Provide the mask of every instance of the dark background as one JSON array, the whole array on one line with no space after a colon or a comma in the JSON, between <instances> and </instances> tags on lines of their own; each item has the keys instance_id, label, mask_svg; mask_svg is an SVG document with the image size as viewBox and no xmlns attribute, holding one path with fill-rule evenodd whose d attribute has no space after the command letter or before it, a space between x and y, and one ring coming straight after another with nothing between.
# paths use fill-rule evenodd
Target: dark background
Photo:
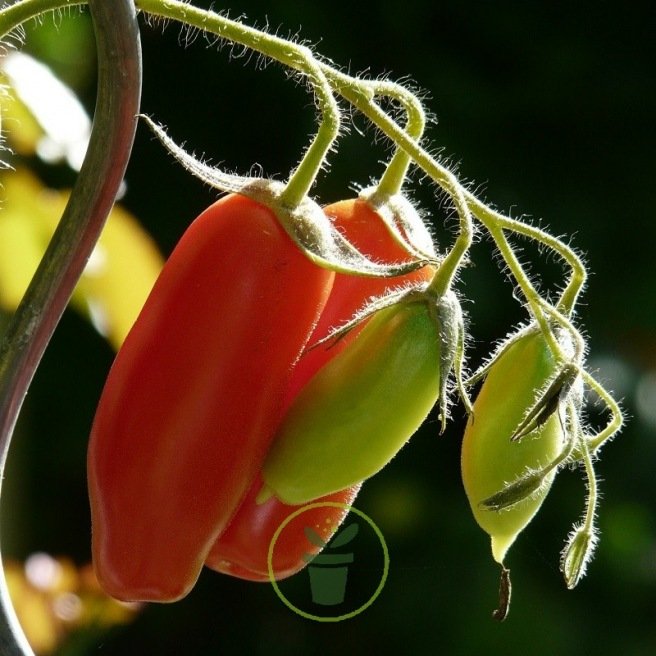
<instances>
[{"instance_id":1,"label":"dark background","mask_svg":"<svg viewBox=\"0 0 656 656\"><path fill-rule=\"evenodd\" d=\"M542 224L583 252L593 274L578 315L590 340L590 365L623 401L631 422L598 464L603 500L599 518L602 539L588 575L575 591L567 591L558 570L558 556L565 536L582 511L584 488L578 473L561 472L541 512L512 549L507 560L515 581L511 615L502 626L489 617L497 601L498 570L489 554L488 539L474 523L459 478L459 443L464 423L459 406L447 433L440 438L434 416L384 472L366 484L355 505L376 520L388 542L391 559L389 580L377 601L359 617L337 624L319 624L295 616L278 599L270 588L206 572L188 598L174 605L149 607L133 624L101 637L85 654L268 654L375 652L469 654L652 654L656 648L656 488L652 471L656 460L656 315L653 267L656 79L653 39L656 11L653 2L485 2L444 0L275 2L244 0L231 3L231 15L285 34L298 32L324 55L355 72L409 79L427 95L426 105L439 121L428 129L433 151L437 151L495 207ZM276 65L263 70L198 38L186 48L178 27L144 27L144 112L167 124L173 137L229 169L246 174L255 161L281 180L295 164L315 127L311 97ZM62 320L27 399L7 469L3 537L5 555L21 558L36 550L72 555L80 564L89 560L89 524L84 474L85 448L89 425L113 353L88 325L71 312ZM184 173L141 126L127 177L129 188L124 201L168 253L186 225L216 196ZM476 244L460 285L471 321L473 365L524 316L485 238ZM62 20L59 33L50 20L28 37L28 49L48 55L59 74L73 82L91 110L94 96L92 47L86 17ZM359 116L356 130L345 136L315 190L321 203L349 196L352 183L367 183L379 174L389 150ZM448 245L453 229L430 185L414 175L414 195L432 217L439 243ZM43 172L54 183L67 184L71 175L67 172ZM533 267L551 277L558 270L549 262ZM69 30L75 33L76 47L60 47Z\"/></svg>"}]
</instances>

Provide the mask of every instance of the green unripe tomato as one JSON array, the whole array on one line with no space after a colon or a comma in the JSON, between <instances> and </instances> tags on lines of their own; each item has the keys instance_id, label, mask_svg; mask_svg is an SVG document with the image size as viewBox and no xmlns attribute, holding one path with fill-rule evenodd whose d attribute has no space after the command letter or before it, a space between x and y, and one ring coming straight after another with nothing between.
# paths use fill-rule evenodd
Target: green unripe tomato
<instances>
[{"instance_id":1,"label":"green unripe tomato","mask_svg":"<svg viewBox=\"0 0 656 656\"><path fill-rule=\"evenodd\" d=\"M495 510L482 507L482 502L503 490L506 485L516 481L530 470L538 470L546 466L557 457L563 448L564 434L558 414L554 413L537 429L515 442L511 438L540 393L556 372L556 364L544 337L540 331L533 331L519 337L505 349L491 367L477 397L464 434L461 461L463 482L475 519L484 531L490 535L493 558L501 564L508 549L537 512L549 491L555 472L546 475L537 491L506 509Z\"/></svg>"},{"instance_id":2,"label":"green unripe tomato","mask_svg":"<svg viewBox=\"0 0 656 656\"><path fill-rule=\"evenodd\" d=\"M262 472L266 487L286 504L299 505L354 484L373 475L388 463L424 421L440 394L440 358L443 340L438 323L439 311L435 312L429 299L400 303L378 311L369 321L353 343L320 369L302 390L287 414L268 454Z\"/></svg>"}]
</instances>

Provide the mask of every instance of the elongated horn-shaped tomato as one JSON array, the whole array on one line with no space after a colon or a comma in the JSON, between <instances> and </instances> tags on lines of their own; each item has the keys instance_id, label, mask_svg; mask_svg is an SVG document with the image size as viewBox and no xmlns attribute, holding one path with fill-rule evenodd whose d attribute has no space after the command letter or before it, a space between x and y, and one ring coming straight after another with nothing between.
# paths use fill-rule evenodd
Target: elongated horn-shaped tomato
<instances>
[{"instance_id":1,"label":"elongated horn-shaped tomato","mask_svg":"<svg viewBox=\"0 0 656 656\"><path fill-rule=\"evenodd\" d=\"M249 580L269 581L267 558L269 546L277 529L298 507L285 504L274 496L260 505L255 502L263 481L258 477L232 521L213 547L206 564L214 570ZM435 272L433 267L427 266L410 274L393 278L376 278L336 274L329 298L310 340L310 345L328 335L332 329L345 323L373 296L379 296L399 286L427 282ZM364 254L378 261L391 264L408 260L408 254L394 239L374 209L362 198L341 201L328 206L324 210L344 236ZM302 556L315 552L302 531L301 520L308 526L320 526L323 539L327 543L347 514L342 508L322 507L305 512L286 526L275 546L272 564L275 577L281 579L296 573L307 564ZM329 360L333 358L351 343L364 326L364 322L335 343L320 346L305 353L295 366L286 395L285 407L289 407L310 378ZM321 498L316 501L329 501L350 505L356 497L360 483ZM415 230L425 230L424 241L430 244L430 236L417 216Z\"/></svg>"},{"instance_id":2,"label":"elongated horn-shaped tomato","mask_svg":"<svg viewBox=\"0 0 656 656\"><path fill-rule=\"evenodd\" d=\"M507 551L520 533L537 513L549 490L556 471L550 472L543 480L538 490L526 498L503 510L486 509L481 504L530 471L537 471L551 463L561 453L565 437L558 413L552 414L541 427L518 442L510 439L539 394L556 373L556 364L542 332L534 331L519 337L505 349L492 365L473 406L473 413L469 418L463 439L461 460L463 484L476 521L491 538L491 546L494 559L502 564Z\"/></svg>"},{"instance_id":3,"label":"elongated horn-shaped tomato","mask_svg":"<svg viewBox=\"0 0 656 656\"><path fill-rule=\"evenodd\" d=\"M118 354L107 379L92 428L88 457L88 472L93 531L93 555L96 572L104 589L115 598L130 600L173 601L185 595L193 585L213 543L226 526L258 471L279 418L288 378L322 310L334 276L309 261L284 232L270 209L242 196L229 195L208 208L189 227L165 265L141 313Z\"/></svg>"},{"instance_id":4,"label":"elongated horn-shaped tomato","mask_svg":"<svg viewBox=\"0 0 656 656\"><path fill-rule=\"evenodd\" d=\"M376 312L350 346L323 366L302 390L285 416L263 465L262 474L267 490L286 503L302 504L372 476L386 465L419 427L439 398L441 389L441 363L444 359L442 334L451 327L439 324L430 306L433 299L401 302Z\"/></svg>"}]
</instances>

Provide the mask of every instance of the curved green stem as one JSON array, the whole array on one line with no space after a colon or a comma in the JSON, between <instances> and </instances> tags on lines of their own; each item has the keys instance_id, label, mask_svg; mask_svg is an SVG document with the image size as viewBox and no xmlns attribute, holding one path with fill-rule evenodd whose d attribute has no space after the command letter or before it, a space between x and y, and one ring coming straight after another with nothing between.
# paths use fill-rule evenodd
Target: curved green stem
<instances>
[{"instance_id":1,"label":"curved green stem","mask_svg":"<svg viewBox=\"0 0 656 656\"><path fill-rule=\"evenodd\" d=\"M589 445L583 437L581 441L584 456L583 460L588 484L588 496L583 528L591 536L594 532L594 523L598 501L598 487L596 475L593 464Z\"/></svg>"},{"instance_id":2,"label":"curved green stem","mask_svg":"<svg viewBox=\"0 0 656 656\"><path fill-rule=\"evenodd\" d=\"M327 79L315 62L310 51L304 48L299 48L299 59L307 68L306 73L316 95L322 117L318 131L299 164L287 183L281 199L286 206L291 208L299 206L310 190L325 161L326 157L339 133L340 125L340 112Z\"/></svg>"},{"instance_id":3,"label":"curved green stem","mask_svg":"<svg viewBox=\"0 0 656 656\"><path fill-rule=\"evenodd\" d=\"M459 234L436 274L434 285L436 291L448 289L471 244L473 236L472 218L462 187L454 175L426 152L417 141L384 112L374 100L376 84L385 94L394 93L409 110L413 130L423 129L424 115L416 109L419 104L410 92L404 93L390 85L360 81L338 71L325 63L317 62L309 49L226 18L215 13L194 7L179 0L135 0L136 7L155 16L176 20L250 48L308 76L315 89L323 116L322 124L305 157L290 179L283 200L292 207L307 192L339 130L339 113L330 87L341 95L375 124L406 156L399 155L385 184L398 185L401 171L404 175L411 159L452 197L460 221ZM26 0L26 4L40 7L45 0ZM54 4L53 0L48 0L48 9Z\"/></svg>"},{"instance_id":4,"label":"curved green stem","mask_svg":"<svg viewBox=\"0 0 656 656\"><path fill-rule=\"evenodd\" d=\"M575 341L577 360L583 355L584 343L580 335L568 318L572 308L562 308L561 302L554 308L541 297L528 277L506 237L502 226L505 221L497 221L498 215L492 217L488 216L488 212L481 211L478 217L488 231L522 292L533 315L545 337L554 356L561 361L569 360L551 329L550 323L545 313L552 316L571 333Z\"/></svg>"},{"instance_id":5,"label":"curved green stem","mask_svg":"<svg viewBox=\"0 0 656 656\"><path fill-rule=\"evenodd\" d=\"M590 451L593 455L607 441L615 435L622 429L624 422L624 416L619 405L608 391L590 374L584 371L583 374L585 384L605 403L610 413L611 417L606 427L594 436L588 437L587 444Z\"/></svg>"},{"instance_id":6,"label":"curved green stem","mask_svg":"<svg viewBox=\"0 0 656 656\"><path fill-rule=\"evenodd\" d=\"M490 208L468 191L464 192L473 215L477 218L486 226L493 224L505 229L534 239L550 248L566 261L571 270L570 279L556 306L559 311L567 315L571 314L581 291L587 279L587 272L580 258L569 246L542 230L505 216Z\"/></svg>"},{"instance_id":7,"label":"curved green stem","mask_svg":"<svg viewBox=\"0 0 656 656\"><path fill-rule=\"evenodd\" d=\"M87 0L23 0L6 7L2 7L0 13L0 39L5 36L19 25L46 12L72 6L87 5Z\"/></svg>"},{"instance_id":8,"label":"curved green stem","mask_svg":"<svg viewBox=\"0 0 656 656\"><path fill-rule=\"evenodd\" d=\"M3 472L11 437L22 402L39 362L100 233L123 178L133 143L141 91L141 56L138 26L132 0L90 0L89 4L95 28L98 56L98 88L96 110L88 151L62 218L34 277L3 336L0 346L0 481ZM3 575L0 579L3 611L0 615L0 653L9 656L32 654L14 616ZM32 2L30 6L44 8L46 2Z\"/></svg>"},{"instance_id":9,"label":"curved green stem","mask_svg":"<svg viewBox=\"0 0 656 656\"><path fill-rule=\"evenodd\" d=\"M563 359L562 351L542 310L541 298L521 265L514 251L508 242L502 228L497 224L484 223L511 273L525 297L530 310L548 342L550 349L559 359Z\"/></svg>"},{"instance_id":10,"label":"curved green stem","mask_svg":"<svg viewBox=\"0 0 656 656\"><path fill-rule=\"evenodd\" d=\"M340 112L327 79L322 68L316 61L310 49L306 47L242 24L210 11L200 9L179 0L135 0L136 6L154 16L176 20L245 46L306 75L315 93L322 117L318 131L300 163L290 177L281 199L284 205L291 208L298 206L308 193L324 163L326 156L338 135L340 127Z\"/></svg>"},{"instance_id":11,"label":"curved green stem","mask_svg":"<svg viewBox=\"0 0 656 656\"><path fill-rule=\"evenodd\" d=\"M365 115L397 146L397 150L380 181L378 188L379 193L395 193L399 191L412 160L453 198L460 221L460 234L442 264L434 282L435 289L448 289L471 244L473 232L471 214L475 215L488 228L493 225L536 239L559 254L570 266L572 275L557 304L558 309L567 315L571 313L586 279L586 271L577 255L563 243L540 230L511 219L489 208L472 194L466 191L449 170L439 164L418 143L425 125L423 106L416 96L402 86L391 82L359 80L340 72L325 62L318 62L310 49L178 0L135 0L136 7L155 16L176 20L250 48L307 75L315 91L322 115L320 129L301 162L291 176L283 196L283 202L292 207L297 205L309 190L339 132L339 112L331 87ZM4 11L0 25L0 33L29 18L58 7L85 4L76 0L25 0ZM374 101L375 95L385 95L396 99L402 104L408 116L406 130L398 126ZM529 297L529 303L535 311L536 307Z\"/></svg>"},{"instance_id":12,"label":"curved green stem","mask_svg":"<svg viewBox=\"0 0 656 656\"><path fill-rule=\"evenodd\" d=\"M575 327L569 317L540 297L540 302L545 313L549 316L563 328L568 331L574 343L574 351L573 355L570 359L573 364L582 363L584 358L586 345L581 333Z\"/></svg>"},{"instance_id":13,"label":"curved green stem","mask_svg":"<svg viewBox=\"0 0 656 656\"><path fill-rule=\"evenodd\" d=\"M407 116L405 131L407 135L418 142L422 137L426 123L426 118L422 103L416 96L401 85L390 81L372 81L366 83L373 91L376 96L385 96L397 100L402 106ZM380 179L376 188L375 196L387 197L394 196L400 192L412 160L409 154L403 148L398 147Z\"/></svg>"},{"instance_id":14,"label":"curved green stem","mask_svg":"<svg viewBox=\"0 0 656 656\"><path fill-rule=\"evenodd\" d=\"M350 77L329 67L323 66L327 77L337 92L369 119L389 138L401 149L430 177L445 191L449 194L452 199L459 218L459 233L451 249L444 258L432 283L433 291L440 296L448 290L473 240L473 225L471 215L462 186L452 172L440 164L392 119L369 97L361 91Z\"/></svg>"},{"instance_id":15,"label":"curved green stem","mask_svg":"<svg viewBox=\"0 0 656 656\"><path fill-rule=\"evenodd\" d=\"M578 432L587 485L588 495L586 499L583 522L575 525L561 554L560 568L564 576L568 588L573 589L585 574L587 566L593 555L598 538L595 523L596 514L598 503L598 485L588 444L578 424L575 428Z\"/></svg>"}]
</instances>

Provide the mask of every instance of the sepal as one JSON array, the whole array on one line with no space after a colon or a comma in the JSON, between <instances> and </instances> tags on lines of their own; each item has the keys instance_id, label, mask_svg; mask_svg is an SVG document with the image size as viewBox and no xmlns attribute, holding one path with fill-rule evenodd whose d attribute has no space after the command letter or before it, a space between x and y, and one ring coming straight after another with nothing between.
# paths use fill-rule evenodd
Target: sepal
<instances>
[{"instance_id":1,"label":"sepal","mask_svg":"<svg viewBox=\"0 0 656 656\"><path fill-rule=\"evenodd\" d=\"M598 540L598 535L595 528L588 529L584 524L573 527L566 544L561 553L560 565L560 569L563 574L568 589L573 589L585 575L587 567L593 556Z\"/></svg>"},{"instance_id":2,"label":"sepal","mask_svg":"<svg viewBox=\"0 0 656 656\"><path fill-rule=\"evenodd\" d=\"M141 116L164 146L187 171L210 186L223 192L231 192L246 196L271 208L285 230L307 257L318 265L340 273L377 277L393 277L406 274L436 262L432 256L409 256L408 261L396 264L385 264L373 261L359 251L336 229L318 204L307 196L293 208L284 203L285 184L278 181L254 177L246 177L229 174L204 163L176 144L167 134L164 128L145 116Z\"/></svg>"}]
</instances>

